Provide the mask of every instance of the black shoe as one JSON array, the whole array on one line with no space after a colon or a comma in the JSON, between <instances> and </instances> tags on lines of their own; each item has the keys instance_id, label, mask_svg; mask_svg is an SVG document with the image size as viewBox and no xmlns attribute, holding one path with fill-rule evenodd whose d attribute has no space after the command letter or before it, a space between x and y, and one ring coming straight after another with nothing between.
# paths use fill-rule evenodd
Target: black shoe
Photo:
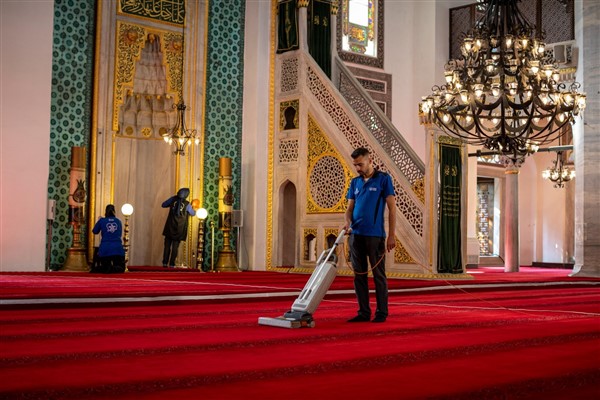
<instances>
[{"instance_id":1,"label":"black shoe","mask_svg":"<svg viewBox=\"0 0 600 400\"><path fill-rule=\"evenodd\" d=\"M358 315L348 320L347 322L368 322L370 319L371 318L360 315Z\"/></svg>"},{"instance_id":2,"label":"black shoe","mask_svg":"<svg viewBox=\"0 0 600 400\"><path fill-rule=\"evenodd\" d=\"M371 321L374 323L382 323L386 321L386 317L381 316L377 316Z\"/></svg>"}]
</instances>

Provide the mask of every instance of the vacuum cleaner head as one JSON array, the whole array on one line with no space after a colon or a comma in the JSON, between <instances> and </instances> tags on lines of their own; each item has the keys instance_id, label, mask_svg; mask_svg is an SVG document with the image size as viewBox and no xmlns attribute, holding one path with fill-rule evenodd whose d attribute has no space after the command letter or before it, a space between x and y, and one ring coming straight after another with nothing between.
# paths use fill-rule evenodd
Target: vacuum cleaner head
<instances>
[{"instance_id":1,"label":"vacuum cleaner head","mask_svg":"<svg viewBox=\"0 0 600 400\"><path fill-rule=\"evenodd\" d=\"M293 304L290 311L286 312L283 316L274 318L262 317L258 318L258 324L279 327L289 328L314 327L315 323L312 316L328 290L336 275L336 266L337 258L334 253L335 248L342 240L346 231L342 230L332 247L322 252L322 253L317 261L317 265L309 280L300 294Z\"/></svg>"},{"instance_id":2,"label":"vacuum cleaner head","mask_svg":"<svg viewBox=\"0 0 600 400\"><path fill-rule=\"evenodd\" d=\"M259 325L265 325L278 327L289 328L299 328L308 327L312 328L316 325L314 321L311 317L310 321L304 320L299 320L292 318L287 318L284 316L274 318L268 317L259 317L258 322Z\"/></svg>"}]
</instances>

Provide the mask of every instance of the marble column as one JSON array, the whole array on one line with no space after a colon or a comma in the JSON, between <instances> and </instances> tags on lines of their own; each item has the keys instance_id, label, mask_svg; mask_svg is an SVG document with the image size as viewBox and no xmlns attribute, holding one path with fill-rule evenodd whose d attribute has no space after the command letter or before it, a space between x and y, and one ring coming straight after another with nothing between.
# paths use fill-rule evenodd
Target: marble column
<instances>
[{"instance_id":1,"label":"marble column","mask_svg":"<svg viewBox=\"0 0 600 400\"><path fill-rule=\"evenodd\" d=\"M307 18L307 8L310 2L306 0L300 0L298 3L298 25L299 41L300 49L308 53L308 38L307 27L308 23Z\"/></svg>"},{"instance_id":2,"label":"marble column","mask_svg":"<svg viewBox=\"0 0 600 400\"><path fill-rule=\"evenodd\" d=\"M467 182L467 209L466 216L467 220L466 237L467 242L466 249L466 259L467 266L472 266L476 267L479 263L480 259L480 244L477 235L477 211L478 195L477 191L478 159L477 157L468 157L467 166L468 164L467 172L468 171L466 180ZM470 145L468 153L474 152L478 149Z\"/></svg>"},{"instance_id":3,"label":"marble column","mask_svg":"<svg viewBox=\"0 0 600 400\"><path fill-rule=\"evenodd\" d=\"M600 46L599 42L600 34L600 2L596 0L579 0L575 2L576 24L576 41L579 48L579 65L576 79L583 84L583 90L587 95L587 103L583 120L578 117L573 128L576 176L575 184L575 265L572 276L583 276L600 277L600 95L599 91L600 83Z\"/></svg>"},{"instance_id":4,"label":"marble column","mask_svg":"<svg viewBox=\"0 0 600 400\"><path fill-rule=\"evenodd\" d=\"M332 2L331 7L330 27L331 31L331 43L332 69L335 64L335 58L337 54L337 16L339 7L337 2Z\"/></svg>"},{"instance_id":5,"label":"marble column","mask_svg":"<svg viewBox=\"0 0 600 400\"><path fill-rule=\"evenodd\" d=\"M505 205L504 210L504 229L505 235L504 272L519 272L519 218L518 195L518 186L519 168L511 162L506 168L505 173L505 197L504 201Z\"/></svg>"}]
</instances>

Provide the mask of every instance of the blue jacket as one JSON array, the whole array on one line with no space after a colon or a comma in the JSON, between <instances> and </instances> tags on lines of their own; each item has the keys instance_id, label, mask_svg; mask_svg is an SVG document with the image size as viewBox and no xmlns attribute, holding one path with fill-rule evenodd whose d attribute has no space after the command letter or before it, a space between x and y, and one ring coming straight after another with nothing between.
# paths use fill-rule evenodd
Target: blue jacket
<instances>
[{"instance_id":1,"label":"blue jacket","mask_svg":"<svg viewBox=\"0 0 600 400\"><path fill-rule=\"evenodd\" d=\"M117 255L124 256L125 254L121 239L122 237L122 223L117 217L102 217L96 223L92 231L95 234L101 233L101 240L98 252L98 257L112 256Z\"/></svg>"}]
</instances>

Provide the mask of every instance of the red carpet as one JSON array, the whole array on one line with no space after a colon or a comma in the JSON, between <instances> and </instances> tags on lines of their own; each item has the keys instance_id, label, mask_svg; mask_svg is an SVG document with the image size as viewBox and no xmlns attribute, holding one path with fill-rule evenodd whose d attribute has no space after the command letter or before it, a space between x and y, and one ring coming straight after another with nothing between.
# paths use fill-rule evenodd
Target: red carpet
<instances>
[{"instance_id":1,"label":"red carpet","mask_svg":"<svg viewBox=\"0 0 600 400\"><path fill-rule=\"evenodd\" d=\"M49 273L43 274L1 274L0 309L0 399L281 399L379 398L400 399L592 399L600 396L600 279L572 279L564 271L548 270L510 274L481 270L472 281L449 282L435 281L390 280L390 318L383 324L344 322L357 312L350 277L338 277L315 315L316 328L286 329L256 325L259 316L278 316L288 309L309 275L254 272L223 274L134 273L111 275ZM58 303L27 304L33 300L56 298Z\"/></svg>"}]
</instances>

